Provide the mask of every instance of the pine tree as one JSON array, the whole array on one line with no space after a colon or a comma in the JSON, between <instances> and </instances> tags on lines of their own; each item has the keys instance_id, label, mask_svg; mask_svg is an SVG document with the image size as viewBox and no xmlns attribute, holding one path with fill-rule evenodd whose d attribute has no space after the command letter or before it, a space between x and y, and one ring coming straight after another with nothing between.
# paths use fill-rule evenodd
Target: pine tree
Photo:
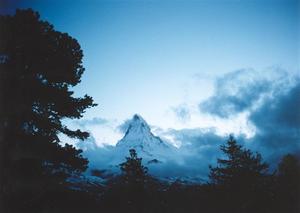
<instances>
[{"instance_id":1,"label":"pine tree","mask_svg":"<svg viewBox=\"0 0 300 213\"><path fill-rule=\"evenodd\" d=\"M46 188L53 189L55 184L62 184L70 174L85 171L88 161L81 155L81 151L68 144L64 145L57 135L64 134L72 138L86 139L89 133L78 130L71 130L61 121L66 118L73 119L81 118L86 109L95 106L91 97L86 95L82 97L74 97L72 87L78 84L84 71L82 63L83 54L78 41L67 34L56 31L50 23L40 20L39 13L29 10L17 10L14 16L0 16L0 27L1 31L0 38L0 112L1 186L1 192L5 192L8 198L30 200L25 205L32 205L38 199L31 197L43 195ZM9 201L5 201L8 205Z\"/></svg>"},{"instance_id":2,"label":"pine tree","mask_svg":"<svg viewBox=\"0 0 300 213\"><path fill-rule=\"evenodd\" d=\"M245 149L237 143L233 136L230 136L226 144L221 146L221 150L225 154L226 158L217 160L218 165L215 167L210 166L210 172L209 177L217 193L219 205L222 212L265 212L269 211L267 202L269 202L268 181L268 174L267 176L268 165L262 162L262 158L259 153L253 154L249 149Z\"/></svg>"},{"instance_id":3,"label":"pine tree","mask_svg":"<svg viewBox=\"0 0 300 213\"><path fill-rule=\"evenodd\" d=\"M298 159L294 156L290 154L286 154L288 155L283 156L278 166L278 177L277 175L278 186L276 190L277 198L277 209L281 211L278 212L288 212L295 213L300 211L300 206L299 202L300 198L300 163Z\"/></svg>"},{"instance_id":4,"label":"pine tree","mask_svg":"<svg viewBox=\"0 0 300 213\"><path fill-rule=\"evenodd\" d=\"M120 164L120 168L122 172L122 181L121 179L122 188L121 186L123 192L119 193L120 194L124 193L122 197L123 197L123 206L124 206L122 210L126 212L135 212L139 213L143 211L145 207L146 195L145 187L148 179L147 173L148 169L142 165L142 158L138 158L136 151L133 149L129 149L130 157L126 157L126 161Z\"/></svg>"},{"instance_id":5,"label":"pine tree","mask_svg":"<svg viewBox=\"0 0 300 213\"><path fill-rule=\"evenodd\" d=\"M237 144L237 143L232 134L229 139L225 145L221 145L220 150L228 157L225 159L217 159L218 166L214 167L210 166L210 174L209 176L212 182L213 183L223 185L231 185L239 183L243 184L242 181L251 180L261 177L263 175L265 175L268 169L268 165L262 162L262 156L258 153L254 154L248 149L243 149L241 145Z\"/></svg>"},{"instance_id":6,"label":"pine tree","mask_svg":"<svg viewBox=\"0 0 300 213\"><path fill-rule=\"evenodd\" d=\"M128 184L144 184L144 183L146 180L148 170L147 167L143 166L142 163L142 158L138 158L137 154L134 148L129 150L130 156L131 157L126 157L126 161L120 164L120 168L123 174L125 183Z\"/></svg>"}]
</instances>

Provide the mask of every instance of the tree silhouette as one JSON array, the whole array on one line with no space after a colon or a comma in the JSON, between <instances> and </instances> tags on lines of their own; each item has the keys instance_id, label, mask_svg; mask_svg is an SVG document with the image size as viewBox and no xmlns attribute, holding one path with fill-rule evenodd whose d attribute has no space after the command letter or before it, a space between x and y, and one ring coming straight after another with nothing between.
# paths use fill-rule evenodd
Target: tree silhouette
<instances>
[{"instance_id":1,"label":"tree silhouette","mask_svg":"<svg viewBox=\"0 0 300 213\"><path fill-rule=\"evenodd\" d=\"M248 149L243 149L241 145L238 145L232 134L228 139L227 143L220 148L227 158L223 159L217 159L218 165L215 167L209 166L210 170L209 177L212 183L220 189L221 195L220 199L224 201L224 209L228 208L232 212L248 212L255 211L257 212L266 210L256 209L264 206L259 203L267 199L265 193L267 191L266 186L268 174L267 176L268 165L262 162L261 155L258 153L254 154Z\"/></svg>"},{"instance_id":2,"label":"tree silhouette","mask_svg":"<svg viewBox=\"0 0 300 213\"><path fill-rule=\"evenodd\" d=\"M145 186L148 178L147 173L148 169L142 165L142 158L138 158L137 154L135 149L129 149L130 157L126 157L126 161L120 164L120 168L122 172L122 179L123 191L124 195L123 198L125 202L124 210L132 212L143 212L144 205L145 199Z\"/></svg>"},{"instance_id":3,"label":"tree silhouette","mask_svg":"<svg viewBox=\"0 0 300 213\"><path fill-rule=\"evenodd\" d=\"M135 149L130 149L129 152L130 153L130 157L126 157L126 162L124 162L120 164L120 168L122 172L124 177L125 183L130 184L144 184L145 180L146 180L147 174L148 169L144 166L142 164L142 158L138 158Z\"/></svg>"},{"instance_id":4,"label":"tree silhouette","mask_svg":"<svg viewBox=\"0 0 300 213\"><path fill-rule=\"evenodd\" d=\"M212 182L216 184L225 185L230 185L234 184L238 182L244 178L248 180L259 177L267 172L268 168L267 164L262 162L262 156L258 153L254 154L248 149L243 149L241 145L238 145L236 141L232 135L231 135L228 140L226 144L221 146L220 148L227 157L226 159L217 159L218 165L219 166L215 167L209 166L210 170L210 174L209 176Z\"/></svg>"},{"instance_id":5,"label":"tree silhouette","mask_svg":"<svg viewBox=\"0 0 300 213\"><path fill-rule=\"evenodd\" d=\"M278 185L276 194L278 195L277 200L277 209L278 209L282 212L288 212L295 213L300 211L300 206L299 202L300 198L300 164L298 159L294 156L290 154L286 154L281 160L281 161L278 166Z\"/></svg>"},{"instance_id":6,"label":"tree silhouette","mask_svg":"<svg viewBox=\"0 0 300 213\"><path fill-rule=\"evenodd\" d=\"M63 146L58 134L64 134L72 138L86 139L89 133L78 130L71 130L61 121L66 118L75 119L80 118L87 108L95 106L91 97L86 95L81 98L74 97L71 88L79 83L84 70L82 63L83 54L78 42L66 33L57 32L50 23L40 20L39 13L29 10L17 10L14 16L0 16L0 68L1 72L0 77L1 96L0 112L1 183L1 191L6 193L6 198L22 199L26 200L26 205L32 205L35 199L30 196L42 196L38 193L34 190L45 192L45 188L51 188L51 183L62 184L65 179L72 174L84 171L87 167L88 160L81 156L81 150L77 150L72 146L67 144Z\"/></svg>"}]
</instances>

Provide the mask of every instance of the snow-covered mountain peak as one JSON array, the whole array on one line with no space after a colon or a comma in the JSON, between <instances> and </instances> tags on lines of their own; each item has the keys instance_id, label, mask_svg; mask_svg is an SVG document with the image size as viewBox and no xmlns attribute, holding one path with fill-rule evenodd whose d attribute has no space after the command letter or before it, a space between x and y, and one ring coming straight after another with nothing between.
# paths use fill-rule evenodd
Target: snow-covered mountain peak
<instances>
[{"instance_id":1,"label":"snow-covered mountain peak","mask_svg":"<svg viewBox=\"0 0 300 213\"><path fill-rule=\"evenodd\" d=\"M140 115L136 114L135 114L131 120L130 119L129 124L124 137L140 136L142 134L150 134L151 132L151 130L148 124L147 123Z\"/></svg>"},{"instance_id":2,"label":"snow-covered mountain peak","mask_svg":"<svg viewBox=\"0 0 300 213\"><path fill-rule=\"evenodd\" d=\"M129 155L129 149L135 149L137 153L138 157L142 158L142 163L147 166L153 175L158 176L165 177L169 177L172 172L168 169L170 165L178 165L183 162L178 152L177 148L172 145L165 142L159 137L154 135L151 131L150 127L144 119L139 115L135 114L132 118L126 121L120 128L125 133L122 139L117 142L116 146L107 147L106 149L101 148L101 153L97 153L97 149L91 150L90 156L95 157L100 160L94 164L98 168L102 165L101 167L106 169L114 173L120 172L119 167L120 163L124 162ZM85 152L86 154L89 150Z\"/></svg>"},{"instance_id":3,"label":"snow-covered mountain peak","mask_svg":"<svg viewBox=\"0 0 300 213\"><path fill-rule=\"evenodd\" d=\"M133 148L137 150L138 154L142 155L142 156L147 158L147 156L153 158L151 157L156 156L157 153L163 154L161 153L166 152L166 149L170 149L169 145L164 142L158 137L154 135L153 134L149 126L145 120L144 120L140 115L136 114L132 117L132 119L128 121L127 128L126 132L123 138L117 143L116 147L125 151L128 152L128 150Z\"/></svg>"}]
</instances>

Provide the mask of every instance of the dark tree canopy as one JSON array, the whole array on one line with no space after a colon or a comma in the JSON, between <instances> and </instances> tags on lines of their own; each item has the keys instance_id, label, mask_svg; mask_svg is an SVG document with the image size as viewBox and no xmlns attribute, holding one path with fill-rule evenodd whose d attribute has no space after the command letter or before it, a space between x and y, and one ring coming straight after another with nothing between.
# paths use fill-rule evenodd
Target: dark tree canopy
<instances>
[{"instance_id":1,"label":"dark tree canopy","mask_svg":"<svg viewBox=\"0 0 300 213\"><path fill-rule=\"evenodd\" d=\"M243 182L242 184L244 184L243 180L249 183L253 180L262 176L266 174L268 169L268 165L262 162L262 156L258 153L254 154L248 149L243 149L241 145L238 145L236 141L233 136L230 136L228 141L227 141L226 145L222 145L220 149L226 155L226 159L217 159L218 167L210 167L210 173L209 177L213 183L224 185L232 185L238 183Z\"/></svg>"},{"instance_id":2,"label":"dark tree canopy","mask_svg":"<svg viewBox=\"0 0 300 213\"><path fill-rule=\"evenodd\" d=\"M66 118L75 119L81 118L86 109L95 106L91 97L86 95L78 98L73 96L72 87L78 84L84 71L82 63L83 54L78 41L67 34L56 31L50 23L40 20L39 13L29 10L17 10L14 16L0 16L0 85L1 89L0 100L1 166L2 186L7 191L16 186L18 182L27 180L43 180L43 177L55 176L63 180L74 172L81 172L86 170L88 161L81 154L81 150L77 150L72 146L67 144L62 147L58 134L64 134L73 138L86 139L89 133L78 130L72 130L63 124L62 120Z\"/></svg>"},{"instance_id":3,"label":"dark tree canopy","mask_svg":"<svg viewBox=\"0 0 300 213\"><path fill-rule=\"evenodd\" d=\"M128 183L134 184L135 183L144 183L144 182L146 178L148 169L144 166L142 164L142 158L138 158L137 154L134 148L129 150L130 156L131 157L126 157L126 161L120 164L120 168L124 176L125 182Z\"/></svg>"},{"instance_id":4,"label":"dark tree canopy","mask_svg":"<svg viewBox=\"0 0 300 213\"><path fill-rule=\"evenodd\" d=\"M281 161L278 166L278 172L279 176L283 178L288 177L295 177L295 178L299 177L298 181L300 178L300 163L298 159L294 156L290 154L288 154L282 157Z\"/></svg>"},{"instance_id":5,"label":"dark tree canopy","mask_svg":"<svg viewBox=\"0 0 300 213\"><path fill-rule=\"evenodd\" d=\"M281 205L278 206L282 212L295 212L295 213L300 211L300 202L299 204L300 198L300 163L298 159L294 156L290 154L286 154L288 155L283 156L278 166L278 175L277 180L278 178L277 185L278 183L277 192L278 196L277 197L277 203Z\"/></svg>"},{"instance_id":6,"label":"dark tree canopy","mask_svg":"<svg viewBox=\"0 0 300 213\"><path fill-rule=\"evenodd\" d=\"M120 168L122 173L121 178L119 184L121 184L121 194L120 191L117 193L121 195L123 201L125 205L122 211L127 212L144 212L144 205L146 198L146 183L149 178L147 174L148 168L142 165L142 158L138 157L135 149L129 149L130 157L126 157L126 161L120 164Z\"/></svg>"},{"instance_id":7,"label":"dark tree canopy","mask_svg":"<svg viewBox=\"0 0 300 213\"><path fill-rule=\"evenodd\" d=\"M253 154L249 149L245 149L237 143L233 136L230 136L226 144L221 146L221 150L226 157L222 159L217 159L218 166L214 167L210 166L210 172L209 177L215 188L213 192L217 194L221 207L218 211L237 213L242 212L272 212L272 205L270 205L272 198L271 191L269 187L270 182L271 179L267 172L268 170L268 165L262 162L262 158L260 154Z\"/></svg>"}]
</instances>

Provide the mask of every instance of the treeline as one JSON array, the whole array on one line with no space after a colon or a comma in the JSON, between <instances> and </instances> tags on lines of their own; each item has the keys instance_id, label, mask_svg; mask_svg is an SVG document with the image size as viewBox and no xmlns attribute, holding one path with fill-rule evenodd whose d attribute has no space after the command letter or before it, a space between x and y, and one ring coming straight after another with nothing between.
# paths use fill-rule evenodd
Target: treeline
<instances>
[{"instance_id":1,"label":"treeline","mask_svg":"<svg viewBox=\"0 0 300 213\"><path fill-rule=\"evenodd\" d=\"M108 213L113 212L164 213L171 212L238 213L299 212L299 163L294 156L288 155L283 158L276 172L269 173L267 164L263 162L261 156L253 153L237 144L232 136L221 149L225 155L224 159L217 159L218 166L210 167L209 182L195 185L191 185L178 181L171 184L163 182L151 177L134 150L130 150L130 156L120 166L123 175L110 178L106 185L82 185L78 188L73 188L69 178L82 174L88 168L88 159L84 158L81 151L61 140L60 134L83 140L89 136L87 132L69 129L64 123L64 119L80 119L85 110L96 105L90 96L74 97L72 88L78 84L84 71L82 60L83 54L80 46L76 39L67 34L56 31L50 23L40 20L39 13L30 10L17 10L15 15L0 16L0 171L0 212L7 213L38 213L101 212Z\"/></svg>"},{"instance_id":2,"label":"treeline","mask_svg":"<svg viewBox=\"0 0 300 213\"><path fill-rule=\"evenodd\" d=\"M257 153L252 153L249 149L245 149L236 142L231 135L226 144L221 146L221 150L225 157L221 159L217 159L218 164L215 168L210 166L209 182L200 184L188 184L179 180L172 183L162 182L148 175L148 169L142 165L142 159L137 157L135 150L130 150L130 155L125 162L119 166L122 171L122 175L111 179L103 190L101 196L97 202L95 209L105 212L170 212L177 213L184 212L229 213L274 213L278 212L283 213L287 212L294 213L299 212L300 208L300 167L299 162L296 157L289 155L284 156L278 166L278 169L272 173L268 172L268 165L262 161L261 155Z\"/></svg>"}]
</instances>

